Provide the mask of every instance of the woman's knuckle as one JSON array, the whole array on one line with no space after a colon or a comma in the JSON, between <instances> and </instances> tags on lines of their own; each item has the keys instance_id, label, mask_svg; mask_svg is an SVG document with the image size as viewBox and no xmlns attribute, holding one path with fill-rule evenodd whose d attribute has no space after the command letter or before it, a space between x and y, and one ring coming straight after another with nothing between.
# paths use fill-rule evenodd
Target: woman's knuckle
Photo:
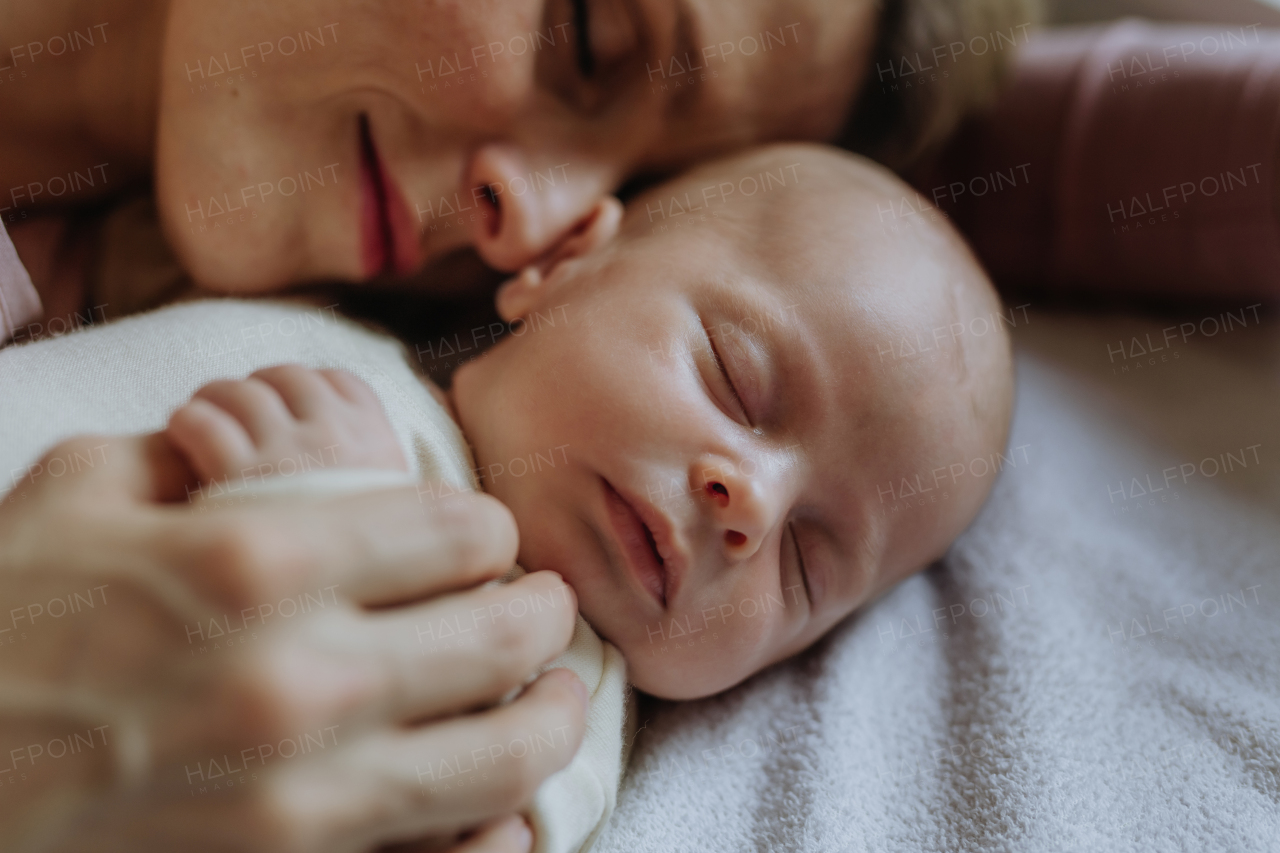
<instances>
[{"instance_id":1,"label":"woman's knuckle","mask_svg":"<svg viewBox=\"0 0 1280 853\"><path fill-rule=\"evenodd\" d=\"M313 690L297 674L298 668L281 649L267 646L232 671L230 689L235 715L247 736L259 738L274 749L282 739L297 738L301 732L314 731L328 720L328 708L322 691ZM312 664L306 670L313 671L317 668Z\"/></svg>"},{"instance_id":2,"label":"woman's knuckle","mask_svg":"<svg viewBox=\"0 0 1280 853\"><path fill-rule=\"evenodd\" d=\"M214 535L205 554L203 580L215 582L223 600L232 606L252 607L268 595L268 575L272 567L271 548L262 531L251 526L233 525L223 528Z\"/></svg>"},{"instance_id":3,"label":"woman's knuckle","mask_svg":"<svg viewBox=\"0 0 1280 853\"><path fill-rule=\"evenodd\" d=\"M241 518L215 529L203 553L201 580L207 585L211 585L222 602L233 609L252 608L274 600L284 593L281 587L282 578L297 559L297 555L277 531Z\"/></svg>"},{"instance_id":4,"label":"woman's knuckle","mask_svg":"<svg viewBox=\"0 0 1280 853\"><path fill-rule=\"evenodd\" d=\"M257 665L241 667L233 676L230 687L231 703L235 710L234 714L246 736L270 743L290 731L296 730L298 721L295 705L295 697L291 696L287 688L273 680L270 667L262 666L260 660Z\"/></svg>"}]
</instances>

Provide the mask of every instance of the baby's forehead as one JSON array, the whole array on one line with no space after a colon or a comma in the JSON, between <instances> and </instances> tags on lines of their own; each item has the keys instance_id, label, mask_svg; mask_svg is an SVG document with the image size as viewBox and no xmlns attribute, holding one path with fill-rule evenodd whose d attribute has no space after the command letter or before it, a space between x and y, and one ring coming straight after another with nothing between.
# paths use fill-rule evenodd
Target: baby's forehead
<instances>
[{"instance_id":1,"label":"baby's forehead","mask_svg":"<svg viewBox=\"0 0 1280 853\"><path fill-rule=\"evenodd\" d=\"M885 221L885 210L900 212L916 194L894 175L864 159L821 146L783 144L707 164L656 187L631 202L628 211L630 234L658 238L643 241L645 258L690 271L686 284L702 292L732 287L767 291L768 301L804 317L805 335L852 358L865 357L868 342L879 342L872 355L889 345L890 340L919 326L932 327L949 320L955 309L955 282L985 277L955 236L941 214L916 200L917 222Z\"/></svg>"}]
</instances>

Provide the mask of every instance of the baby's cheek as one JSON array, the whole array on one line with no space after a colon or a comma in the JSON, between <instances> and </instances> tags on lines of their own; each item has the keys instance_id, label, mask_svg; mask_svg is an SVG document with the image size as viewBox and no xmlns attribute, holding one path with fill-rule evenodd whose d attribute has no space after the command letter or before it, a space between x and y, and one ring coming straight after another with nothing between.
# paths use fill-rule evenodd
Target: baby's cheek
<instances>
[{"instance_id":1,"label":"baby's cheek","mask_svg":"<svg viewBox=\"0 0 1280 853\"><path fill-rule=\"evenodd\" d=\"M758 647L754 643L735 636L734 627L714 623L700 624L683 616L670 616L661 621L648 624L640 634L620 648L628 664L628 680L641 690L661 698L690 699L710 695L732 686L751 674L750 662Z\"/></svg>"}]
</instances>

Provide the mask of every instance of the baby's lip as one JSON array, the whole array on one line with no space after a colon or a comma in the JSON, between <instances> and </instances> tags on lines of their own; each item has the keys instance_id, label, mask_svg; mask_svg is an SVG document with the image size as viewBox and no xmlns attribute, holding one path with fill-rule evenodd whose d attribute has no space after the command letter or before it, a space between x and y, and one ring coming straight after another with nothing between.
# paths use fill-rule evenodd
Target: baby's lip
<instances>
[{"instance_id":1,"label":"baby's lip","mask_svg":"<svg viewBox=\"0 0 1280 853\"><path fill-rule=\"evenodd\" d=\"M638 583L655 601L659 606L665 606L666 575L662 561L651 539L651 534L632 505L616 491L608 481L602 479L606 512L624 563Z\"/></svg>"},{"instance_id":2,"label":"baby's lip","mask_svg":"<svg viewBox=\"0 0 1280 853\"><path fill-rule=\"evenodd\" d=\"M627 498L638 513L653 537L658 551L663 560L666 577L665 594L665 602L668 607L673 606L688 564L688 559L676 539L674 526L665 513L649 503Z\"/></svg>"},{"instance_id":3,"label":"baby's lip","mask_svg":"<svg viewBox=\"0 0 1280 853\"><path fill-rule=\"evenodd\" d=\"M606 504L611 503L611 496L625 506L652 540L652 548L632 549L631 553L623 551L627 557L641 564L632 568L643 569L644 564L654 559L653 550L657 550L658 566L662 583L660 600L668 609L673 605L688 564L688 560L683 550L676 541L673 524L664 513L652 505L639 499L629 491L617 489L606 479ZM619 532L618 524L626 525L626 520L615 515L611 508L611 518L621 539L625 528ZM620 541L625 550L628 542Z\"/></svg>"}]
</instances>

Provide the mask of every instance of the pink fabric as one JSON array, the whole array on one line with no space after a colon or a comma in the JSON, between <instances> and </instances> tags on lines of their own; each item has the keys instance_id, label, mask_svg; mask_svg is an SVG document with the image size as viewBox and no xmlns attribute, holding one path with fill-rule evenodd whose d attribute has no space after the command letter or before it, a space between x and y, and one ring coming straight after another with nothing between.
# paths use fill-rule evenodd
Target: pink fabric
<instances>
[{"instance_id":1,"label":"pink fabric","mask_svg":"<svg viewBox=\"0 0 1280 853\"><path fill-rule=\"evenodd\" d=\"M40 318L43 312L41 301L2 223L0 223L0 347L11 340L18 329Z\"/></svg>"},{"instance_id":2,"label":"pink fabric","mask_svg":"<svg viewBox=\"0 0 1280 853\"><path fill-rule=\"evenodd\" d=\"M938 160L915 175L917 186L929 196L940 184L964 189L932 196L966 234L996 279L1015 284L1221 296L1280 294L1280 76L1280 31L1236 26L1161 26L1128 21L1100 29L1045 31L1030 40L1019 57L1012 84L991 113L965 127ZM979 176L1007 175L1015 168L1027 179L980 195Z\"/></svg>"}]
</instances>

